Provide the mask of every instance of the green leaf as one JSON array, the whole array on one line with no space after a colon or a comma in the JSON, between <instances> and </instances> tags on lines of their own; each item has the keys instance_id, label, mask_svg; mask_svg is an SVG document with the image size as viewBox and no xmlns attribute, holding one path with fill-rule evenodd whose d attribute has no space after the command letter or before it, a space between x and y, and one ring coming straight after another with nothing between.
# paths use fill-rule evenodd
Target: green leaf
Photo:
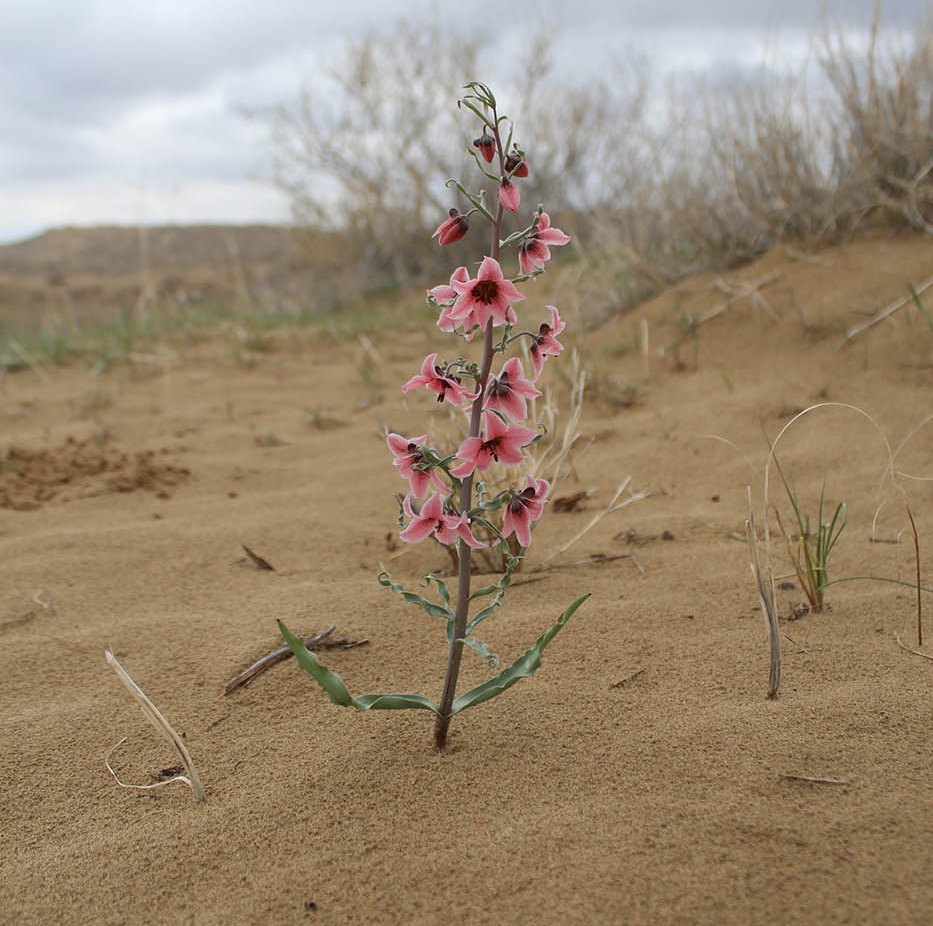
<instances>
[{"instance_id":1,"label":"green leaf","mask_svg":"<svg viewBox=\"0 0 933 926\"><path fill-rule=\"evenodd\" d=\"M471 601L478 598L490 595L499 590L499 585L495 584L482 587L475 590L471 593L469 600Z\"/></svg>"},{"instance_id":2,"label":"green leaf","mask_svg":"<svg viewBox=\"0 0 933 926\"><path fill-rule=\"evenodd\" d=\"M495 592L495 596L487 606L475 614L468 622L464 631L468 636L480 623L488 617L501 605L506 591L510 584L512 576L519 563L520 559L511 555L508 550L507 546L503 543L501 547L503 555L506 559L506 569L496 585L482 588L477 590L470 596L470 600ZM473 520L483 522L483 519L477 518Z\"/></svg>"},{"instance_id":3,"label":"green leaf","mask_svg":"<svg viewBox=\"0 0 933 926\"><path fill-rule=\"evenodd\" d=\"M932 332L933 330L933 314L926 306L922 300L920 295L912 284L908 283L907 285L912 299L918 309L922 314L926 320Z\"/></svg>"},{"instance_id":4,"label":"green leaf","mask_svg":"<svg viewBox=\"0 0 933 926\"><path fill-rule=\"evenodd\" d=\"M450 601L449 591L445 582L440 578L432 573L425 575L424 581L424 585L429 588L432 582L436 583L439 597L445 606L449 609Z\"/></svg>"},{"instance_id":5,"label":"green leaf","mask_svg":"<svg viewBox=\"0 0 933 926\"><path fill-rule=\"evenodd\" d=\"M477 654L480 658L484 659L490 669L495 669L499 667L500 660L498 655L490 650L488 644L474 637L465 637L461 639L463 643Z\"/></svg>"},{"instance_id":6,"label":"green leaf","mask_svg":"<svg viewBox=\"0 0 933 926\"><path fill-rule=\"evenodd\" d=\"M438 706L427 697L411 694L371 694L352 697L340 676L320 663L316 657L304 644L302 640L293 634L279 620L278 627L283 637L295 656L299 666L316 680L334 705L354 708L361 711L379 710L425 709L438 713Z\"/></svg>"},{"instance_id":7,"label":"green leaf","mask_svg":"<svg viewBox=\"0 0 933 926\"><path fill-rule=\"evenodd\" d=\"M311 651L305 646L303 641L291 633L282 622L278 621L278 627L283 637L295 656L299 666L312 676L325 691L332 703L338 706L352 706L354 701L340 676L322 665Z\"/></svg>"},{"instance_id":8,"label":"green leaf","mask_svg":"<svg viewBox=\"0 0 933 926\"><path fill-rule=\"evenodd\" d=\"M429 699L423 696L411 694L373 694L359 696L353 699L353 706L361 711L376 710L426 709L438 714L438 706Z\"/></svg>"},{"instance_id":9,"label":"green leaf","mask_svg":"<svg viewBox=\"0 0 933 926\"><path fill-rule=\"evenodd\" d=\"M419 606L429 614L450 621L454 620L454 613L448 608L433 603L421 596L405 590L400 584L392 582L387 572L383 571L376 577L379 584L390 589L403 597L407 602ZM443 593L439 592L443 599Z\"/></svg>"},{"instance_id":10,"label":"green leaf","mask_svg":"<svg viewBox=\"0 0 933 926\"><path fill-rule=\"evenodd\" d=\"M541 665L542 652L580 606L590 597L589 593L575 600L560 616L556 622L539 637L535 644L506 669L493 678L463 694L454 700L451 711L452 715L497 696L523 678L532 676Z\"/></svg>"}]
</instances>

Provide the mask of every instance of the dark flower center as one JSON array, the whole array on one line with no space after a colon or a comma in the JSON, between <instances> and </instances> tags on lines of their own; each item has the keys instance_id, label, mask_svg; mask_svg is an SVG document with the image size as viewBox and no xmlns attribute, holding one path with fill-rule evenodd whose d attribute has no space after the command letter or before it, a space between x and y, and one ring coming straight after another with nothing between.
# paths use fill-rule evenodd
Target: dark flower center
<instances>
[{"instance_id":1,"label":"dark flower center","mask_svg":"<svg viewBox=\"0 0 933 926\"><path fill-rule=\"evenodd\" d=\"M497 437L483 442L482 447L492 454L494 461L499 462L499 446L502 439Z\"/></svg>"},{"instance_id":2,"label":"dark flower center","mask_svg":"<svg viewBox=\"0 0 933 926\"><path fill-rule=\"evenodd\" d=\"M499 288L497 281L493 280L480 280L472 287L472 294L475 300L487 305L491 304L498 298Z\"/></svg>"},{"instance_id":3,"label":"dark flower center","mask_svg":"<svg viewBox=\"0 0 933 926\"><path fill-rule=\"evenodd\" d=\"M443 402L448 390L453 388L454 384L461 384L461 378L447 373L439 366L435 365L434 370L437 378L441 385L441 391L438 395L437 402Z\"/></svg>"},{"instance_id":4,"label":"dark flower center","mask_svg":"<svg viewBox=\"0 0 933 926\"><path fill-rule=\"evenodd\" d=\"M509 375L508 372L503 372L500 376L492 381L489 391L490 397L503 397L508 395L510 391Z\"/></svg>"},{"instance_id":5,"label":"dark flower center","mask_svg":"<svg viewBox=\"0 0 933 926\"><path fill-rule=\"evenodd\" d=\"M534 487L528 487L521 492L514 495L508 505L509 511L515 514L520 513L536 495Z\"/></svg>"}]
</instances>

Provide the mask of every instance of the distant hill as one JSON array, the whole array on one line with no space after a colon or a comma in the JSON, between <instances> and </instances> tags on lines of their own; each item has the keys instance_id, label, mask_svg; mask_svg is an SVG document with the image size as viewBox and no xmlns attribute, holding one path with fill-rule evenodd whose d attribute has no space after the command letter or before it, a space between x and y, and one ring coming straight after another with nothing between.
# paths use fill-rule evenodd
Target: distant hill
<instances>
[{"instance_id":1,"label":"distant hill","mask_svg":"<svg viewBox=\"0 0 933 926\"><path fill-rule=\"evenodd\" d=\"M142 272L147 263L150 271L175 272L226 266L237 260L251 264L286 265L297 257L291 231L285 227L265 225L232 226L224 225L199 225L195 226L163 226L136 228L120 226L107 226L84 228L68 227L50 230L22 241L0 246L0 273L12 276L35 278L59 278L74 275L124 276Z\"/></svg>"},{"instance_id":2,"label":"distant hill","mask_svg":"<svg viewBox=\"0 0 933 926\"><path fill-rule=\"evenodd\" d=\"M144 304L174 311L206 305L278 311L317 309L331 304L354 287L344 248L334 235L324 232L296 232L284 226L258 225L175 225L137 228L114 226L54 229L16 243L0 245L0 337L22 337L120 318Z\"/></svg>"}]
</instances>

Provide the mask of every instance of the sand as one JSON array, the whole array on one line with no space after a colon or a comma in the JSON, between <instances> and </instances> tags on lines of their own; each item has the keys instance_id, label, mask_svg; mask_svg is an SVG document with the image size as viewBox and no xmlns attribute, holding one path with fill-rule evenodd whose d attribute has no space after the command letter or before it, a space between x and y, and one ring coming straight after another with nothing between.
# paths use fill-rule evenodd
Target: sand
<instances>
[{"instance_id":1,"label":"sand","mask_svg":"<svg viewBox=\"0 0 933 926\"><path fill-rule=\"evenodd\" d=\"M784 624L784 679L778 700L765 699L769 651L743 541L747 484L759 505L767 442L797 411L819 401L856 403L873 416L894 448L933 410L933 333L912 305L837 351L838 334L931 275L930 240L871 238L809 256L779 251L733 274L699 276L596 330L582 330L570 289L575 273L556 273L548 295L567 307L569 343L578 347L591 380L572 473L555 494L591 493L575 511L547 514L537 531L527 570L484 636L504 660L514 658L580 593L593 595L548 649L540 674L453 721L450 752L433 752L429 713L359 713L334 707L291 661L226 697L223 681L277 644L276 618L307 635L332 623L369 645L321 655L357 693L383 690L439 694L445 656L439 624L375 583L381 567L409 585L446 562L441 548L394 543L396 477L380 432L447 420L424 396L405 400L396 390L428 349L446 345L419 324L373 339L378 358L363 369L359 343L333 343L312 329L276 332L267 351L247 358L218 342L178 347L96 375L77 367L11 374L0 383L0 556L4 564L0 603L0 921L6 923L921 924L933 918L933 750L930 738L933 663L897 646L895 633L914 645L915 595L907 586L864 581L830 587L831 610ZM883 479L888 457L877 431L856 413L833 408L806 416L781 443L781 463L810 508L825 477L827 499L848 503L849 523L831 564L835 576L874 574L910 581L915 566L901 497ZM103 659L108 646L186 739L208 793L200 804L181 783L143 792L120 789L104 766L111 745L128 736L111 760L124 781L152 783L176 762ZM919 529L924 582L933 585L933 482L933 442L929 425L904 445L895 462ZM532 571L598 512L624 477L651 496L606 518L552 564L567 565L600 554L606 562ZM682 322L717 310L740 285L765 281L760 300L739 297L697 328ZM489 671L468 654L463 684L481 682ZM804 599L794 587L777 595L782 616ZM244 543L276 569L260 570L244 556ZM71 465L77 447L97 465Z\"/></svg>"}]
</instances>

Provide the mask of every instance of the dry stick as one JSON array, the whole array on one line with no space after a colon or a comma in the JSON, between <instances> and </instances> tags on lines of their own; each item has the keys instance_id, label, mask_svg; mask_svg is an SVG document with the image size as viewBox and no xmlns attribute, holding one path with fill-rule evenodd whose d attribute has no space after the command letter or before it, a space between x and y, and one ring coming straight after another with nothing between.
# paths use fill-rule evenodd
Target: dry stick
<instances>
[{"instance_id":1,"label":"dry stick","mask_svg":"<svg viewBox=\"0 0 933 926\"><path fill-rule=\"evenodd\" d=\"M915 550L916 570L917 600L917 644L918 648L923 646L922 612L921 589L920 555L918 534L913 516L909 505L905 501L905 506L912 530Z\"/></svg>"},{"instance_id":2,"label":"dry stick","mask_svg":"<svg viewBox=\"0 0 933 926\"><path fill-rule=\"evenodd\" d=\"M445 749L460 667L469 610L471 575L471 547L461 538L458 542L459 553L457 598L452 639L449 650L444 682L434 733L434 745L437 750ZM493 319L489 318L485 330L482 363L477 384L477 397L472 404L469 437L479 437L485 391L493 357ZM504 209L500 200L491 231L491 258L497 261L500 255L500 234ZM460 511L467 512L472 507L473 491L473 473L462 481L460 493ZM493 133L495 138L501 175L507 176L497 113L493 105L492 110Z\"/></svg>"},{"instance_id":3,"label":"dry stick","mask_svg":"<svg viewBox=\"0 0 933 926\"><path fill-rule=\"evenodd\" d=\"M50 377L43 369L37 360L30 355L28 351L15 339L10 339L8 342L9 346L20 359L27 364L32 371L42 382L46 383L50 381Z\"/></svg>"},{"instance_id":4,"label":"dry stick","mask_svg":"<svg viewBox=\"0 0 933 926\"><path fill-rule=\"evenodd\" d=\"M276 571L273 565L264 558L257 554L244 544L241 544L241 547L249 559L258 569L268 571Z\"/></svg>"},{"instance_id":5,"label":"dry stick","mask_svg":"<svg viewBox=\"0 0 933 926\"><path fill-rule=\"evenodd\" d=\"M903 642L898 632L895 632L895 640L900 647L913 654L929 660L933 661L933 655L921 651L913 648Z\"/></svg>"},{"instance_id":6,"label":"dry stick","mask_svg":"<svg viewBox=\"0 0 933 926\"><path fill-rule=\"evenodd\" d=\"M769 631L770 663L768 698L773 699L777 698L781 676L781 649L779 625L774 602L773 589L768 587L762 575L758 549L758 540L751 503L751 490L749 486L748 493L749 514L746 523L746 533L751 559L750 567L757 587L761 609Z\"/></svg>"},{"instance_id":7,"label":"dry stick","mask_svg":"<svg viewBox=\"0 0 933 926\"><path fill-rule=\"evenodd\" d=\"M649 497L650 493L644 491L633 493L621 503L616 504L623 491L628 487L632 477L628 476L619 486L606 508L595 515L585 527L560 548L542 561L541 566L543 567L562 554L600 522L605 517L623 508L632 503Z\"/></svg>"},{"instance_id":8,"label":"dry stick","mask_svg":"<svg viewBox=\"0 0 933 926\"><path fill-rule=\"evenodd\" d=\"M635 671L610 685L609 688L612 689L623 687L628 683L646 672L648 668L644 667Z\"/></svg>"},{"instance_id":9,"label":"dry stick","mask_svg":"<svg viewBox=\"0 0 933 926\"><path fill-rule=\"evenodd\" d=\"M225 695L250 682L257 676L274 665L292 656L292 651L287 644L276 647L226 682L224 688ZM331 634L335 631L337 625L332 625L324 630L308 637L303 640L305 646L309 649L350 649L367 644L368 639L351 640L346 637L330 639Z\"/></svg>"},{"instance_id":10,"label":"dry stick","mask_svg":"<svg viewBox=\"0 0 933 926\"><path fill-rule=\"evenodd\" d=\"M913 298L912 293L898 299L888 305L867 320L850 327L834 346L837 351L858 335L889 317L903 307L911 302ZM918 296L933 285L933 277L930 277L913 290Z\"/></svg>"},{"instance_id":11,"label":"dry stick","mask_svg":"<svg viewBox=\"0 0 933 926\"><path fill-rule=\"evenodd\" d=\"M718 288L729 295L729 298L706 312L698 318L695 325L699 326L718 316L734 303L744 298L757 296L767 308L772 317L776 317L774 312L763 298L758 291L783 276L781 272L774 272L764 277L754 280L741 283L737 285L727 283L719 277L714 285Z\"/></svg>"},{"instance_id":12,"label":"dry stick","mask_svg":"<svg viewBox=\"0 0 933 926\"><path fill-rule=\"evenodd\" d=\"M780 777L786 780L820 784L839 785L848 785L852 783L850 780L846 780L833 778L807 776L785 773L781 773Z\"/></svg>"},{"instance_id":13,"label":"dry stick","mask_svg":"<svg viewBox=\"0 0 933 926\"><path fill-rule=\"evenodd\" d=\"M172 743L179 755L188 773L187 776L179 775L158 784L159 787L176 781L181 781L189 785L198 801L205 801L205 792L199 776L184 742L148 697L115 658L112 650L108 649L104 654L107 661L117 674L121 681L137 701L150 723ZM118 777L110 765L109 758L112 753L126 738L111 748L107 755L107 768L121 786L136 789L149 789L154 785L125 785Z\"/></svg>"},{"instance_id":14,"label":"dry stick","mask_svg":"<svg viewBox=\"0 0 933 926\"><path fill-rule=\"evenodd\" d=\"M595 554L583 559L564 564L558 564L547 567L541 567L549 570L562 569L567 569L590 565L599 565L623 559L630 559L643 576L645 572L644 568L637 559L630 551L626 553L613 555L601 554Z\"/></svg>"}]
</instances>

